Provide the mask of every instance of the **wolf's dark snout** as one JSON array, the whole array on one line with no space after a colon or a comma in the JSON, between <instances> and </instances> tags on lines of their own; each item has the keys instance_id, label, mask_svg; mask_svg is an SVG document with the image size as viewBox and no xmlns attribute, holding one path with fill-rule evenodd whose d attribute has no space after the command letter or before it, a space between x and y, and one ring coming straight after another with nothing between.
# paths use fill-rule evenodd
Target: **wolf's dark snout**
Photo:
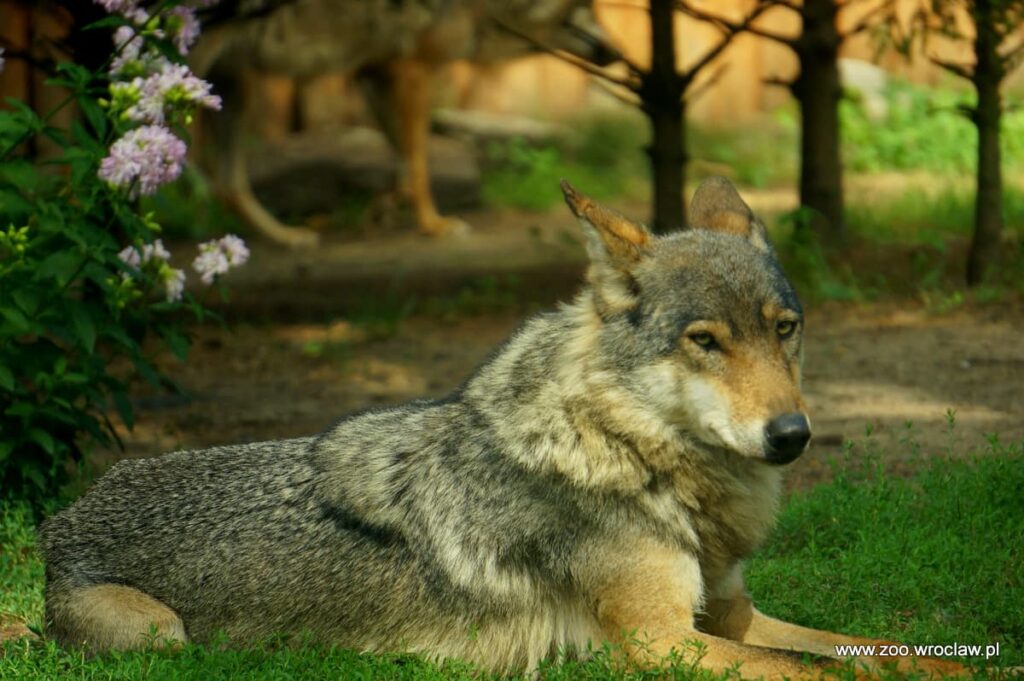
<instances>
[{"instance_id":1,"label":"wolf's dark snout","mask_svg":"<svg viewBox=\"0 0 1024 681\"><path fill-rule=\"evenodd\" d=\"M792 413L779 416L771 420L766 427L765 432L767 445L766 450L766 460L772 463L783 464L791 462L801 455L809 440L811 435L809 423L804 415L800 413Z\"/></svg>"}]
</instances>

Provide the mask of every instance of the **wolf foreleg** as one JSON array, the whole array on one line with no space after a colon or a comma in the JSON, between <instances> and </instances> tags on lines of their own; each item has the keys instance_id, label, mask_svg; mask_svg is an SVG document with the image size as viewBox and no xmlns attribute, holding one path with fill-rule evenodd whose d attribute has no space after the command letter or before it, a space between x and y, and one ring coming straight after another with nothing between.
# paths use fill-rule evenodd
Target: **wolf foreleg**
<instances>
[{"instance_id":1,"label":"wolf foreleg","mask_svg":"<svg viewBox=\"0 0 1024 681\"><path fill-rule=\"evenodd\" d=\"M402 163L400 170L399 192L411 200L415 212L418 229L421 233L432 236L466 233L469 229L466 223L456 218L442 216L438 213L431 190L428 163L428 145L434 74L435 66L412 60L405 60L394 66L394 99L398 120L396 140Z\"/></svg>"},{"instance_id":2,"label":"wolf foreleg","mask_svg":"<svg viewBox=\"0 0 1024 681\"><path fill-rule=\"evenodd\" d=\"M805 662L806 653L760 647L699 631L695 625L695 614L699 607L702 590L700 569L695 556L648 541L624 555L630 556L606 567L592 585L592 597L601 629L606 639L620 645L631 662L646 667L656 667L674 652L704 668L720 673L738 666L742 678L791 679L817 679L828 669L837 667L833 659L810 659L810 667Z\"/></svg>"},{"instance_id":3,"label":"wolf foreleg","mask_svg":"<svg viewBox=\"0 0 1024 681\"><path fill-rule=\"evenodd\" d=\"M770 617L758 611L742 588L733 598L709 600L697 621L702 631L745 644L789 651L800 651L840 659L840 646L868 646L880 651L890 646L891 642L808 628ZM857 661L874 668L891 665L901 671L910 671L914 669L935 675L956 676L969 674L970 670L957 662L925 657L888 657L877 655L856 657Z\"/></svg>"}]
</instances>

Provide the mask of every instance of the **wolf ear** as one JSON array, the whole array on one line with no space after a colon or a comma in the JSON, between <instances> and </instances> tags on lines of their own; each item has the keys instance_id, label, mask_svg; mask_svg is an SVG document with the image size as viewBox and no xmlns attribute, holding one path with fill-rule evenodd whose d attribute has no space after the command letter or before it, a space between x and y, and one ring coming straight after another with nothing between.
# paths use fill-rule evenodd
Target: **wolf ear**
<instances>
[{"instance_id":1,"label":"wolf ear","mask_svg":"<svg viewBox=\"0 0 1024 681\"><path fill-rule=\"evenodd\" d=\"M743 200L731 182L723 177L712 177L703 181L696 190L692 199L689 212L689 225L691 229L701 229L731 234L743 237L760 250L770 254L772 249L768 240L766 228Z\"/></svg>"},{"instance_id":2,"label":"wolf ear","mask_svg":"<svg viewBox=\"0 0 1024 681\"><path fill-rule=\"evenodd\" d=\"M586 246L591 262L586 275L595 292L595 302L598 313L605 319L612 315L633 309L637 304L637 283L631 272L634 266L643 256L653 238L647 228L581 194L567 180L562 180L561 187L567 204L580 223L586 236Z\"/></svg>"},{"instance_id":3,"label":"wolf ear","mask_svg":"<svg viewBox=\"0 0 1024 681\"><path fill-rule=\"evenodd\" d=\"M621 271L626 271L639 260L652 238L651 233L641 224L634 222L617 212L595 202L590 198L578 192L568 181L563 179L560 185L569 208L579 220L587 237L587 250L592 261L596 263L606 263Z\"/></svg>"}]
</instances>

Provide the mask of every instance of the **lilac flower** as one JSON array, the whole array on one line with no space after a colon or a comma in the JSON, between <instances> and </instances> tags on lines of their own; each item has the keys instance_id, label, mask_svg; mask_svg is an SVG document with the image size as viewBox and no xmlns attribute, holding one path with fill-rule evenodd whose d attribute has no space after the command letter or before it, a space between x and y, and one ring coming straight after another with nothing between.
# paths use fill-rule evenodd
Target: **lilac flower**
<instances>
[{"instance_id":1,"label":"lilac flower","mask_svg":"<svg viewBox=\"0 0 1024 681\"><path fill-rule=\"evenodd\" d=\"M233 234L228 234L221 238L218 243L232 267L237 267L246 263L250 255L250 252L245 243L241 238Z\"/></svg>"},{"instance_id":2,"label":"lilac flower","mask_svg":"<svg viewBox=\"0 0 1024 681\"><path fill-rule=\"evenodd\" d=\"M139 251L133 246L127 246L118 253L118 256L120 260L133 269L139 269L142 263L141 257Z\"/></svg>"},{"instance_id":3,"label":"lilac flower","mask_svg":"<svg viewBox=\"0 0 1024 681\"><path fill-rule=\"evenodd\" d=\"M95 0L95 3L101 5L108 13L115 14L124 14L136 9L138 4L138 0Z\"/></svg>"},{"instance_id":4,"label":"lilac flower","mask_svg":"<svg viewBox=\"0 0 1024 681\"><path fill-rule=\"evenodd\" d=\"M130 197L134 197L151 194L161 185L175 180L180 174L187 149L184 143L163 126L148 125L130 131L113 144L108 155L101 163L99 177L115 187L125 188L130 186ZM138 186L133 185L137 179Z\"/></svg>"},{"instance_id":5,"label":"lilac flower","mask_svg":"<svg viewBox=\"0 0 1024 681\"><path fill-rule=\"evenodd\" d=\"M139 61L144 42L133 26L123 25L116 29L113 37L116 53L110 67L110 73L117 76L130 65Z\"/></svg>"},{"instance_id":6,"label":"lilac flower","mask_svg":"<svg viewBox=\"0 0 1024 681\"><path fill-rule=\"evenodd\" d=\"M227 272L231 269L242 265L248 260L250 253L244 241L235 235L229 234L218 240L211 240L199 245L200 254L193 260L193 269L200 274L201 280L207 285L212 284L216 277Z\"/></svg>"},{"instance_id":7,"label":"lilac flower","mask_svg":"<svg viewBox=\"0 0 1024 681\"><path fill-rule=\"evenodd\" d=\"M137 246L133 245L127 246L118 253L118 258L132 269L139 270L148 263L152 261L160 262L162 267L169 260L170 254L166 249L160 239L156 239L152 244L143 244L140 250ZM129 275L125 274L123 276L127 277Z\"/></svg>"},{"instance_id":8,"label":"lilac flower","mask_svg":"<svg viewBox=\"0 0 1024 681\"><path fill-rule=\"evenodd\" d=\"M186 55L198 37L201 29L199 21L195 14L195 9L182 5L172 8L168 13L167 25L174 43L180 53Z\"/></svg>"},{"instance_id":9,"label":"lilac flower","mask_svg":"<svg viewBox=\"0 0 1024 681\"><path fill-rule=\"evenodd\" d=\"M232 267L225 253L216 241L208 241L199 246L200 253L193 261L193 269L200 274L201 280L207 285L211 284L218 275L226 273Z\"/></svg>"},{"instance_id":10,"label":"lilac flower","mask_svg":"<svg viewBox=\"0 0 1024 681\"><path fill-rule=\"evenodd\" d=\"M137 77L130 84L116 83L111 86L115 99L121 94L123 98L134 99L134 103L126 109L125 115L132 120L152 124L164 124L166 110L201 106L217 110L221 108L221 98L210 93L210 84L194 76L185 65L166 63L161 65L158 72L152 74L145 78Z\"/></svg>"},{"instance_id":11,"label":"lilac flower","mask_svg":"<svg viewBox=\"0 0 1024 681\"><path fill-rule=\"evenodd\" d=\"M175 302L180 301L183 296L186 276L184 271L166 265L161 268L160 275L165 288L166 298L168 302Z\"/></svg>"},{"instance_id":12,"label":"lilac flower","mask_svg":"<svg viewBox=\"0 0 1024 681\"><path fill-rule=\"evenodd\" d=\"M161 239L157 239L151 244L143 244L142 258L143 264L154 259L166 262L170 259L170 254L163 245Z\"/></svg>"}]
</instances>

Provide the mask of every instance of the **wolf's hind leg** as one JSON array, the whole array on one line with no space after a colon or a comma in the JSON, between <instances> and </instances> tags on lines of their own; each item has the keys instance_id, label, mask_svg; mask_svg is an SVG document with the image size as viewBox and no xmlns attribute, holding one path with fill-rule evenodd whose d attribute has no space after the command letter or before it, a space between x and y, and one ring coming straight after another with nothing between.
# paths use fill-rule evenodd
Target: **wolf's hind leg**
<instances>
[{"instance_id":1,"label":"wolf's hind leg","mask_svg":"<svg viewBox=\"0 0 1024 681\"><path fill-rule=\"evenodd\" d=\"M183 644L187 639L183 622L173 610L158 600L133 587L111 584L100 585L78 588L51 598L47 614L49 634L64 646L83 647L92 652L144 648L152 645L171 646Z\"/></svg>"}]
</instances>

